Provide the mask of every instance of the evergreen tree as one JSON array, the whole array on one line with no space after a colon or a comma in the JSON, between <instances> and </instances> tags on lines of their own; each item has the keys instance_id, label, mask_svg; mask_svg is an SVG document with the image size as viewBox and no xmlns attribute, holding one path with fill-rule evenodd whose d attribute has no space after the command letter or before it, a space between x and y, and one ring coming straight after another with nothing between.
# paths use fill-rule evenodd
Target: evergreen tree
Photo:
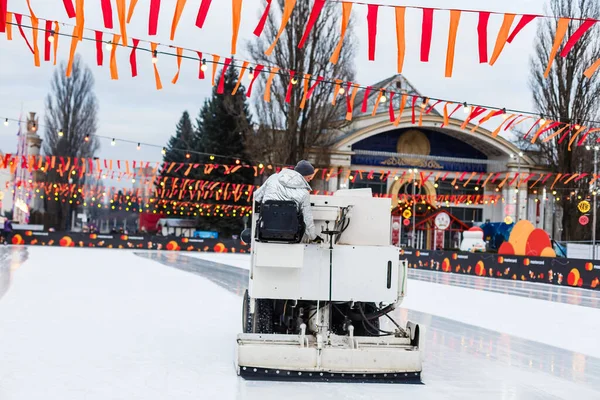
<instances>
[{"instance_id":1,"label":"evergreen tree","mask_svg":"<svg viewBox=\"0 0 600 400\"><path fill-rule=\"evenodd\" d=\"M244 142L247 135L251 130L252 122L246 98L244 85L240 85L235 95L231 95L237 83L238 72L235 67L231 66L225 71L224 84L224 94L217 94L218 85L214 86L211 98L205 101L197 120L197 129L194 142L196 150L208 154L199 156L192 156L200 163L212 163L222 165L235 165L239 159L239 165L252 164L248 161ZM227 217L226 213L221 213L199 216L199 224L203 229L217 231L224 237L240 234L244 227L242 215L238 210L235 216ZM211 173L206 174L203 168L197 168L194 174L194 178L208 181L241 184L254 184L254 171L250 168L242 168L231 174L223 174L223 168L214 169ZM216 195L200 202L246 206L251 204L244 192L237 202L232 195L229 199L217 199Z\"/></svg>"},{"instance_id":2,"label":"evergreen tree","mask_svg":"<svg viewBox=\"0 0 600 400\"><path fill-rule=\"evenodd\" d=\"M169 168L170 163L182 163L191 162L191 158L188 150L195 150L194 141L195 133L189 113L184 111L176 127L176 134L170 138L163 156L163 160L165 167L161 170L159 180L157 184L158 193L163 193L162 198L176 201L179 197L176 191L183 189L182 184L182 180L189 177L184 176L186 168ZM180 178L175 184L174 183L174 178ZM169 205L164 211L171 210Z\"/></svg>"}]
</instances>

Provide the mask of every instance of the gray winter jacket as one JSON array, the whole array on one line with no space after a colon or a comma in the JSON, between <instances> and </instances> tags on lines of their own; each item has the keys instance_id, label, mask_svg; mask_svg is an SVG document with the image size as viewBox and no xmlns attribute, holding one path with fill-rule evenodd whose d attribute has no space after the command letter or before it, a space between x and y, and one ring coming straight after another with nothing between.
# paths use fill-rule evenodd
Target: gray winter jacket
<instances>
[{"instance_id":1,"label":"gray winter jacket","mask_svg":"<svg viewBox=\"0 0 600 400\"><path fill-rule=\"evenodd\" d=\"M316 229L314 223L310 203L310 195L311 187L301 174L291 169L283 169L282 171L269 177L259 189L255 192L254 196L255 202L263 202L269 200L276 200L280 201L291 200L295 201L302 212L305 225L305 234L313 241L317 236Z\"/></svg>"}]
</instances>

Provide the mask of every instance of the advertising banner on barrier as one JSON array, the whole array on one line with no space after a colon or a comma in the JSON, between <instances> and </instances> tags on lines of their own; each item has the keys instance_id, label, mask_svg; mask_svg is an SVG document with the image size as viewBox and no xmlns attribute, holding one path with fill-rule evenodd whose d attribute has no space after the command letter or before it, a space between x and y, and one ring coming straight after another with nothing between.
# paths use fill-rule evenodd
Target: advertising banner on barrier
<instances>
[{"instance_id":1,"label":"advertising banner on barrier","mask_svg":"<svg viewBox=\"0 0 600 400\"><path fill-rule=\"evenodd\" d=\"M405 249L401 251L401 259L407 259L409 268L421 269L486 277L542 283L591 289L600 289L600 261L547 257L537 257L480 253L439 251Z\"/></svg>"},{"instance_id":2,"label":"advertising banner on barrier","mask_svg":"<svg viewBox=\"0 0 600 400\"><path fill-rule=\"evenodd\" d=\"M15 231L11 239L12 245L30 245L97 248L136 249L181 251L246 253L251 248L239 239L220 239L152 236L148 235L137 235L113 234L60 232L32 231Z\"/></svg>"}]
</instances>

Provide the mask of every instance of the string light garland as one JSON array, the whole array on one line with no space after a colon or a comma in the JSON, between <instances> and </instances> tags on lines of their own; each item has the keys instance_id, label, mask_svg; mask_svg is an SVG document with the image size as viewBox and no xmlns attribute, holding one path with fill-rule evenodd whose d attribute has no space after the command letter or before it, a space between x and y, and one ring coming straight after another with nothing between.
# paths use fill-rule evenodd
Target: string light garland
<instances>
[{"instance_id":1,"label":"string light garland","mask_svg":"<svg viewBox=\"0 0 600 400\"><path fill-rule=\"evenodd\" d=\"M219 60L225 58L217 54L203 52L183 47L158 43L140 39L139 42L150 44L157 47L175 48L198 54L209 55L213 56L213 60L200 59L196 56L192 56L165 51L154 50L137 46L108 42L107 46L116 46L130 49L138 51L149 52L155 61L159 54L161 55L200 62L202 71L207 71L207 63L209 63L223 66L228 65L231 67L242 68L242 64L236 63L232 60L228 63ZM483 108L489 110L495 110L499 112L518 114L525 116L536 116L540 113L510 108L493 106L429 96L421 96L423 103L420 108L425 108L428 101L434 101L438 103L444 102L454 104L463 104L465 110L469 115L473 108ZM286 70L271 64L262 64L263 67L270 69L271 73L289 79L293 86L303 87L297 82L307 80L317 82L317 79L312 77L308 78L305 75L297 76L291 71ZM377 91L378 89L383 95L379 102L383 102L383 98L387 99L384 94L389 92L384 88L354 84L357 89ZM319 83L326 84L334 87L344 82L330 78L319 77ZM574 121L557 120L554 116L546 115L541 115L540 122L542 126L546 122L546 118L550 118L552 121L569 124ZM43 28L38 28L31 26L7 21L7 24L44 32L51 32ZM578 124L600 125L600 121L588 119L584 120L577 120ZM62 32L54 33L55 35L72 38L77 37L72 34ZM82 40L93 42L99 42L95 37L81 36ZM84 28L85 31L100 32L107 35L111 33ZM337 93L341 95L346 92L340 87ZM61 23L64 26L68 26L73 27L73 25ZM37 19L46 21L43 17ZM254 62L251 64L261 65ZM24 16L29 16L25 14L20 14Z\"/></svg>"}]
</instances>

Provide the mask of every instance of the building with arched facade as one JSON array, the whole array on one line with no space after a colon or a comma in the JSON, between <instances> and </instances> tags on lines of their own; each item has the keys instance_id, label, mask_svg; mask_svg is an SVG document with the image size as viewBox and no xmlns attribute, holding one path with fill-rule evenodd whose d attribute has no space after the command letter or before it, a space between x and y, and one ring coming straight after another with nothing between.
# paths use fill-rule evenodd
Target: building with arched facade
<instances>
[{"instance_id":1,"label":"building with arched facade","mask_svg":"<svg viewBox=\"0 0 600 400\"><path fill-rule=\"evenodd\" d=\"M370 93L367 98L369 112L377 105L376 113L356 115L349 125L335 135L328 149L330 168L326 178L313 183L313 189L332 191L343 188L370 187L375 194L392 197L393 210L405 208L416 198L414 209L419 218L441 209L470 226L486 222L526 219L549 232L557 230L552 225L554 210L543 200L546 196L544 187L529 189L527 184L520 185L518 189L512 178L518 173L522 180L526 175L546 172L543 166L535 162L535 154L525 153L512 143L482 127L469 123L463 128L463 120L456 115L467 117L461 109L444 123L444 115L433 108L427 113L420 111L429 110L429 106L422 107L423 99L420 93L400 74L372 86L386 89L387 93L396 92L392 103L396 119L394 123L390 122L389 103L378 102L379 92ZM398 93L407 94L402 116L398 117L401 97ZM361 107L365 92L357 94L355 107ZM413 123L413 100L418 111ZM511 180L504 180L508 173Z\"/></svg>"}]
</instances>

